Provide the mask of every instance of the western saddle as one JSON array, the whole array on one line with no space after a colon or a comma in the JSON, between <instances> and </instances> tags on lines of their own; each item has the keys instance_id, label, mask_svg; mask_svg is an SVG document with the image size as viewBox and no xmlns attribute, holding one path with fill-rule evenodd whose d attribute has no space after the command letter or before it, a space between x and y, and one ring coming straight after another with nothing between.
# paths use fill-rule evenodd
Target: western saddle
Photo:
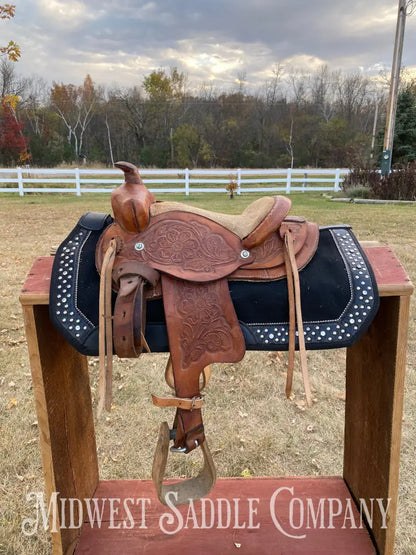
<instances>
[{"instance_id":1,"label":"western saddle","mask_svg":"<svg viewBox=\"0 0 416 555\"><path fill-rule=\"evenodd\" d=\"M211 362L239 362L245 354L245 342L230 295L228 281L270 281L287 277L289 302L289 357L286 394L290 394L294 367L295 341L299 344L300 358L307 403L311 405L312 397L307 374L298 271L310 261L318 247L319 227L299 217L287 217L291 204L290 200L281 196L260 198L248 206L241 215L235 216L212 212L176 202L158 202L144 185L135 166L125 161L115 165L124 172L126 182L113 192L111 199L115 221L102 233L96 249L96 267L100 274L100 396L98 412L111 407L112 358L113 348L119 357L137 357L148 347L145 338L146 301L162 296L169 342L170 357L166 372L167 380L176 393L171 398L152 395L153 403L160 407L177 407L172 431L165 421L161 427L153 465L153 477L161 502L166 503L168 493L171 504L182 504L207 494L215 481L215 468L205 438L201 410L203 399L201 395L200 377L207 381ZM171 451L188 453L200 446L204 457L204 467L197 477L166 486L163 481L170 439L174 441ZM112 311L112 290L117 291L115 305Z\"/></svg>"}]
</instances>

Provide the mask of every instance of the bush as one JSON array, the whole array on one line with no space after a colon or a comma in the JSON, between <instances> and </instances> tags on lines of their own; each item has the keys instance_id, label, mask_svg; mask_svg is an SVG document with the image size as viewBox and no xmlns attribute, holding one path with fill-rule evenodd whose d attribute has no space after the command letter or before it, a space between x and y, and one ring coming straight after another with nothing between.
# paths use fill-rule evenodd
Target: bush
<instances>
[{"instance_id":1,"label":"bush","mask_svg":"<svg viewBox=\"0 0 416 555\"><path fill-rule=\"evenodd\" d=\"M366 168L356 167L351 169L349 174L345 178L343 184L343 190L350 196L351 189L364 188L370 188L370 184L376 180L380 179L380 174L375 170Z\"/></svg>"},{"instance_id":2,"label":"bush","mask_svg":"<svg viewBox=\"0 0 416 555\"><path fill-rule=\"evenodd\" d=\"M395 169L387 176L383 176L377 171L373 169L359 168L353 168L350 173L345 179L343 185L343 189L349 197L355 196L359 198L372 198L384 200L416 200L416 163L412 162L404 167ZM358 193L353 195L353 191L368 195L359 197Z\"/></svg>"},{"instance_id":3,"label":"bush","mask_svg":"<svg viewBox=\"0 0 416 555\"><path fill-rule=\"evenodd\" d=\"M373 194L375 198L387 200L405 200L416 201L416 163L414 162L402 168L393 170L388 176L380 177L372 182L370 186Z\"/></svg>"},{"instance_id":4,"label":"bush","mask_svg":"<svg viewBox=\"0 0 416 555\"><path fill-rule=\"evenodd\" d=\"M368 186L355 186L347 189L346 193L349 198L356 198L369 199L373 198L371 190Z\"/></svg>"}]
</instances>

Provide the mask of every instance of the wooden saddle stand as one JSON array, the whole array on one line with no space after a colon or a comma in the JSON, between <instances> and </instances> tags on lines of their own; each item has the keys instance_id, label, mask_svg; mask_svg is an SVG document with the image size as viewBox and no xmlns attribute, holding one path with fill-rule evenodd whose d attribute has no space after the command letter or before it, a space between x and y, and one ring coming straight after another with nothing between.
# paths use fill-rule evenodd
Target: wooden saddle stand
<instances>
[{"instance_id":1,"label":"wooden saddle stand","mask_svg":"<svg viewBox=\"0 0 416 555\"><path fill-rule=\"evenodd\" d=\"M201 410L204 401L200 390L209 377L209 364L219 362L237 362L243 358L246 348L262 350L289 350L286 395L291 393L296 347L300 353L300 363L307 403L311 406L312 398L306 363L306 348L320 348L320 340L328 348L347 345L365 331L378 308L378 294L371 268L357 242L345 227L323 231L303 218L287 216L292 202L283 196L264 197L252 203L241 215L235 216L211 212L176 202L158 202L144 185L135 166L121 161L115 165L124 172L126 182L113 192L111 198L114 220L106 221L95 248L95 265L100 275L99 316L100 392L98 412L111 406L113 348L118 357L137 357L149 347L145 338L147 306L162 298L170 353L165 379L175 392L171 398L152 395L153 403L160 407L177 407L172 430L165 421L161 427L153 464L153 478L160 501L165 504L167 493L173 492L168 501L178 505L206 495L215 483L215 467L205 438ZM324 263L326 235L336 242L334 250L341 263L348 294L338 319L324 318L317 307L311 307L312 315L305 326L301 301L300 271L315 272L320 280L335 271L334 254ZM255 288L283 281L287 306L284 325L252 322L244 326L244 303L236 310L239 287ZM57 293L67 283L66 270L76 253L82 262L84 237L80 231L56 254L54 266L55 280L58 288L51 297L51 318L58 321L64 333L76 339L91 324L86 319L84 327L78 318L71 326L70 306L65 303L65 289ZM163 481L171 439L171 451L188 453L200 446L204 459L203 469L197 477L165 486Z\"/></svg>"}]
</instances>

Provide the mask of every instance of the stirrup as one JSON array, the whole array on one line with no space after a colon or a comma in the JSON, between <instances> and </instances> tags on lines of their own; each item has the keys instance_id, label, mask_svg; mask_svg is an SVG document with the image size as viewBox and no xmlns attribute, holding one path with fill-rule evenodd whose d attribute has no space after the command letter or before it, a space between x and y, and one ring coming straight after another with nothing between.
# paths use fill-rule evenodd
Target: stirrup
<instances>
[{"instance_id":1,"label":"stirrup","mask_svg":"<svg viewBox=\"0 0 416 555\"><path fill-rule=\"evenodd\" d=\"M152 477L160 502L165 505L171 505L175 506L189 503L190 500L197 500L205 496L211 491L216 479L216 469L206 440L200 445L203 454L204 462L203 468L197 477L165 485L163 483L169 450L170 434L170 430L167 422L162 422L155 451L152 472Z\"/></svg>"}]
</instances>

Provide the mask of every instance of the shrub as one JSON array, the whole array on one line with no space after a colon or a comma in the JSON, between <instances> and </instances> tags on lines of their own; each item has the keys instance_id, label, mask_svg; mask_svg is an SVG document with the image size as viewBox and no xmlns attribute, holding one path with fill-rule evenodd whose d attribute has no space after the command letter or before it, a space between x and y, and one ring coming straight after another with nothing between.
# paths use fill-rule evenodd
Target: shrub
<instances>
[{"instance_id":1,"label":"shrub","mask_svg":"<svg viewBox=\"0 0 416 555\"><path fill-rule=\"evenodd\" d=\"M372 195L371 189L367 186L355 186L347 189L346 193L348 197L353 198L357 198L368 199L373 198Z\"/></svg>"},{"instance_id":2,"label":"shrub","mask_svg":"<svg viewBox=\"0 0 416 555\"><path fill-rule=\"evenodd\" d=\"M230 193L230 198L233 199L234 197L234 192L237 191L238 186L236 182L231 178L230 182L226 185L226 191Z\"/></svg>"},{"instance_id":3,"label":"shrub","mask_svg":"<svg viewBox=\"0 0 416 555\"><path fill-rule=\"evenodd\" d=\"M416 201L416 163L413 162L402 168L393 170L388 176L381 177L370 184L371 189L374 196L376 198L387 200L405 200Z\"/></svg>"},{"instance_id":4,"label":"shrub","mask_svg":"<svg viewBox=\"0 0 416 555\"><path fill-rule=\"evenodd\" d=\"M387 176L383 176L377 171L373 169L359 168L353 168L350 173L345 179L342 187L348 196L353 196L353 190L361 190L361 194L368 194L368 196L361 196L361 198L372 198L386 200L416 200L416 162L413 162L402 168L396 168ZM364 191L368 188L368 193ZM355 194L356 198L359 195Z\"/></svg>"}]
</instances>

